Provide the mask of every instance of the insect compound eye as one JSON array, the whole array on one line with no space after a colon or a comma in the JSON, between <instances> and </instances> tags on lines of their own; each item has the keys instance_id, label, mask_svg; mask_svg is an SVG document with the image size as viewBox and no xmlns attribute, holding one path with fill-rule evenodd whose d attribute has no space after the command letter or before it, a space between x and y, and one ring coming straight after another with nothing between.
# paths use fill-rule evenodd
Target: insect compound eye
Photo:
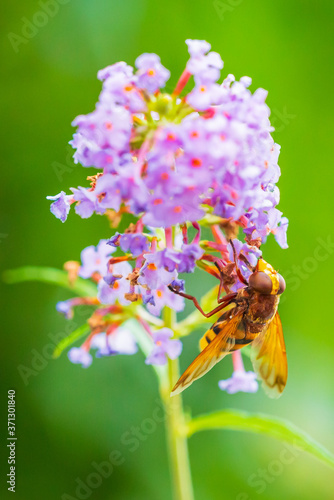
<instances>
[{"instance_id":1,"label":"insect compound eye","mask_svg":"<svg viewBox=\"0 0 334 500\"><path fill-rule=\"evenodd\" d=\"M262 294L271 294L272 288L272 282L269 276L265 273L261 271L257 271L257 272L252 273L249 279L249 283L250 287L254 288L256 291Z\"/></svg>"},{"instance_id":2,"label":"insect compound eye","mask_svg":"<svg viewBox=\"0 0 334 500\"><path fill-rule=\"evenodd\" d=\"M279 274L278 273L279 285L279 289L277 293L280 294L281 294L285 291L286 285L286 283L283 277Z\"/></svg>"}]
</instances>

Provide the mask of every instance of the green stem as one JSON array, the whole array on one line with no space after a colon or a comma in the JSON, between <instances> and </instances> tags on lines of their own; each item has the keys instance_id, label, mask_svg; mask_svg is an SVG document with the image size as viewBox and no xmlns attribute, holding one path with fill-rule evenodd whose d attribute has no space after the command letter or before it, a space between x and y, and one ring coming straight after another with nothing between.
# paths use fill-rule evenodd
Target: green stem
<instances>
[{"instance_id":1,"label":"green stem","mask_svg":"<svg viewBox=\"0 0 334 500\"><path fill-rule=\"evenodd\" d=\"M85 323L78 328L65 338L60 341L57 345L53 353L53 358L58 358L65 349L72 344L77 340L85 335L89 334L90 329L89 324Z\"/></svg>"},{"instance_id":2,"label":"green stem","mask_svg":"<svg viewBox=\"0 0 334 500\"><path fill-rule=\"evenodd\" d=\"M187 439L185 430L186 426L185 415L183 409L182 396L179 394L170 398L170 393L175 383L179 377L179 366L178 359L174 360L168 359L168 379L165 385L160 387L160 394L165 407L167 439L171 472L173 484L173 490L174 500L192 500L194 499L189 460ZM165 326L172 329L175 323L175 312L166 307L164 311L164 316Z\"/></svg>"}]
</instances>

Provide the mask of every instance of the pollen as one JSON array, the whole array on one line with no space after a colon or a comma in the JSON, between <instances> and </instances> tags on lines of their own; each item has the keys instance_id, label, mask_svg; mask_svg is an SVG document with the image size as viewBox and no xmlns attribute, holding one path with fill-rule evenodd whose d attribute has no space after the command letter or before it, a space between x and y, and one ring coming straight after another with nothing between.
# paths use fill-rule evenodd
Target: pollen
<instances>
[{"instance_id":1,"label":"pollen","mask_svg":"<svg viewBox=\"0 0 334 500\"><path fill-rule=\"evenodd\" d=\"M159 205L163 203L163 200L160 198L158 198L153 201L153 205Z\"/></svg>"},{"instance_id":2,"label":"pollen","mask_svg":"<svg viewBox=\"0 0 334 500\"><path fill-rule=\"evenodd\" d=\"M181 213L182 211L182 206L175 206L173 210L175 213Z\"/></svg>"},{"instance_id":3,"label":"pollen","mask_svg":"<svg viewBox=\"0 0 334 500\"><path fill-rule=\"evenodd\" d=\"M152 271L156 271L157 269L156 265L153 263L149 263L147 267L148 269Z\"/></svg>"},{"instance_id":4,"label":"pollen","mask_svg":"<svg viewBox=\"0 0 334 500\"><path fill-rule=\"evenodd\" d=\"M124 91L127 92L129 92L133 90L133 86L132 85L128 85L124 87Z\"/></svg>"},{"instance_id":5,"label":"pollen","mask_svg":"<svg viewBox=\"0 0 334 500\"><path fill-rule=\"evenodd\" d=\"M199 91L203 93L204 92L206 91L206 86L202 85L204 86L199 87Z\"/></svg>"},{"instance_id":6,"label":"pollen","mask_svg":"<svg viewBox=\"0 0 334 500\"><path fill-rule=\"evenodd\" d=\"M156 73L154 69L152 68L148 70L147 73L148 76L154 76Z\"/></svg>"},{"instance_id":7,"label":"pollen","mask_svg":"<svg viewBox=\"0 0 334 500\"><path fill-rule=\"evenodd\" d=\"M157 290L157 296L160 298L162 298L163 294L164 293L160 290Z\"/></svg>"},{"instance_id":8,"label":"pollen","mask_svg":"<svg viewBox=\"0 0 334 500\"><path fill-rule=\"evenodd\" d=\"M113 289L117 290L118 289L120 285L119 285L118 281L115 281L112 287Z\"/></svg>"}]
</instances>

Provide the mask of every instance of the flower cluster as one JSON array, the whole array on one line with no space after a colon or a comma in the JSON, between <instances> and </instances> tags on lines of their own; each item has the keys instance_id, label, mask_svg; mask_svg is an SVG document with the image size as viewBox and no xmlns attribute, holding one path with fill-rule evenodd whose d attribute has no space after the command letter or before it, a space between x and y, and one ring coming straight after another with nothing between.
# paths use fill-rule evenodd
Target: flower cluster
<instances>
[{"instance_id":1,"label":"flower cluster","mask_svg":"<svg viewBox=\"0 0 334 500\"><path fill-rule=\"evenodd\" d=\"M75 150L74 161L84 166L98 169L97 174L89 177L90 185L71 188L72 194L61 193L47 198L53 201L50 211L64 223L72 207L81 218L89 218L93 213L105 214L113 227L117 227L125 213L135 218L123 233L118 232L81 252L81 260L71 272L71 280L79 277L97 282L97 297L81 299L76 298L57 304L57 309L68 318L73 317L73 307L84 303L98 306L90 320L91 334L81 348L72 348L69 354L70 360L88 367L91 362L90 349L97 349L97 356L135 353L136 344L130 333L121 326L128 318L136 318L151 338L152 351L146 363L162 364L180 354L182 347L181 341L172 338L173 332L167 328L157 329L158 323L154 320L166 306L177 312L184 309L184 297L172 292L185 290L184 273L191 273L198 267L219 278L216 263L224 275L225 292L234 291L243 285L235 263L246 280L250 271L244 263L244 257L254 266L262 252L258 249L271 232L283 249L287 247L286 234L288 221L276 207L279 201L279 191L276 185L281 172L277 163L280 147L273 141L265 90L250 91L251 79L243 76L238 82L231 73L219 82L223 65L220 55L205 41L186 40L190 58L172 94L162 91L171 75L156 54L142 54L135 62L136 69L121 61L98 72L102 88L95 110L89 114L78 116L73 123L77 130L71 143ZM213 239L201 240L201 227L210 228ZM183 90L190 79L193 83L191 91L184 95ZM244 233L244 242L238 239L239 227ZM228 241L234 239L234 250Z\"/></svg>"},{"instance_id":2,"label":"flower cluster","mask_svg":"<svg viewBox=\"0 0 334 500\"><path fill-rule=\"evenodd\" d=\"M76 150L73 159L86 167L94 167L102 170L92 182L92 186L75 188L72 195L61 193L53 198L52 212L63 221L67 218L71 203L75 203L75 211L84 219L95 213L103 214L109 209L117 211L122 207L142 218L144 224L155 227L167 227L201 219L209 211L223 218L232 219L240 224L248 236L265 238L272 231L282 247L286 246L286 235L287 220L276 207L279 200L279 189L275 186L281 173L277 163L280 148L273 140L270 133L273 129L269 120L270 111L265 102L267 92L259 88L252 94L249 88L252 79L245 77L236 82L233 75L228 75L222 84L217 83L223 64L219 54L210 51L210 45L206 42L187 40L190 58L181 81L183 85L193 75L195 88L187 95L179 98L180 84L172 95L161 92L170 74L162 65L156 54L144 54L136 60L137 71L124 63L117 63L99 72L98 76L103 82L103 87L95 110L91 114L78 116L72 124L78 128L71 144Z\"/></svg>"}]
</instances>

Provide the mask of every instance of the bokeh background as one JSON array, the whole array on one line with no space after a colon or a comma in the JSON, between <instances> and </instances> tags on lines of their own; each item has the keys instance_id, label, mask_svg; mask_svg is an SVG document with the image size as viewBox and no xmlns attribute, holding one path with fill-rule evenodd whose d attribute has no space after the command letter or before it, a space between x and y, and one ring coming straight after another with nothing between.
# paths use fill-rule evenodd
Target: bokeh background
<instances>
[{"instance_id":1,"label":"bokeh background","mask_svg":"<svg viewBox=\"0 0 334 500\"><path fill-rule=\"evenodd\" d=\"M333 61L334 3L330 0L224 0L220 2L193 0L170 0L164 3L151 0L58 0L52 14L40 17L43 1L1 2L1 100L2 164L0 232L1 269L9 269L28 264L61 267L66 260L78 259L81 249L111 235L106 220L97 216L84 221L72 213L65 225L51 215L46 197L83 183L88 172L72 163L68 143L72 133L70 123L76 115L92 111L100 89L96 71L121 59L131 64L141 52L157 52L171 72L170 90L187 62L186 38L208 39L225 61L224 72L253 77L252 90L260 86L268 89L276 140L281 146L281 209L290 220L289 249L283 251L270 237L263 254L287 279L287 288L280 309L289 357L289 382L283 397L277 401L268 400L263 392L230 396L218 391L217 380L230 376L230 361L222 363L185 393L185 403L194 414L231 407L287 417L333 451L333 377L334 338L333 331L334 232L333 223ZM17 499L22 500L75 498L76 478L84 480L93 470L91 463L105 461L112 450L120 450L125 460L89 497L104 500L171 500L163 423L133 452L120 443L122 434L152 415L159 392L151 367L144 365L142 355L101 359L86 370L69 363L65 354L59 360L45 360L43 350L50 342L50 334L64 336L67 329L84 320L79 315L69 327L55 309L56 302L71 296L67 291L39 283L1 286L1 416L5 418L7 389L16 388L17 412ZM189 440L196 500L316 499L327 500L334 498L333 471L300 451L287 465L275 466L285 445L261 436L226 431L201 433ZM186 340L181 362L184 368L196 354L198 334ZM7 450L2 446L1 498L6 498ZM189 279L194 294L200 296L208 287L196 274ZM260 469L269 472L263 493L254 485ZM30 370L24 382L18 367ZM29 22L37 22L41 26L33 29ZM6 421L0 433L6 437ZM66 168L59 175L59 165Z\"/></svg>"}]
</instances>

